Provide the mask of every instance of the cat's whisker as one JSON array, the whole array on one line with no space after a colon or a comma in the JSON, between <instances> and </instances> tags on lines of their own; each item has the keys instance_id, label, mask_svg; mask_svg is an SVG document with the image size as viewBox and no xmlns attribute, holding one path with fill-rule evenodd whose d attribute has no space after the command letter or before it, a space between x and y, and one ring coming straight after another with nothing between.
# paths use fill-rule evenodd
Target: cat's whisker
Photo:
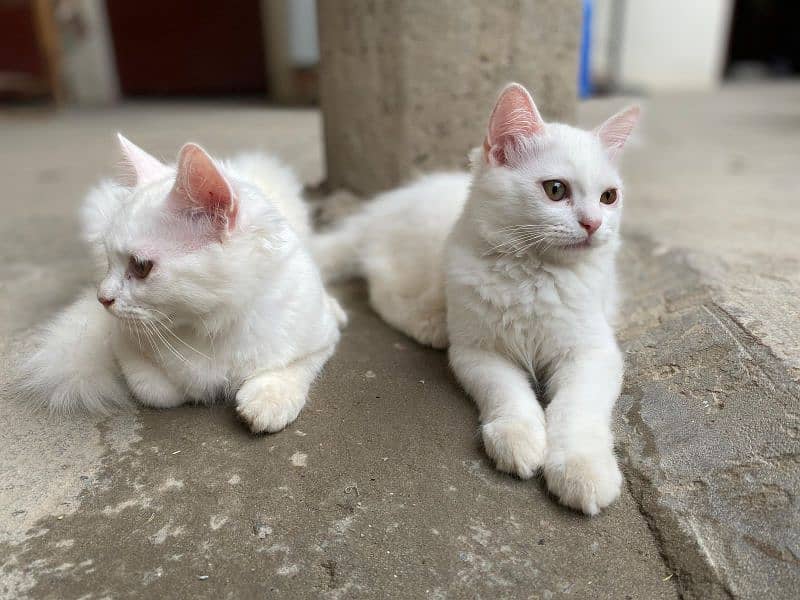
<instances>
[{"instance_id":1,"label":"cat's whisker","mask_svg":"<svg viewBox=\"0 0 800 600\"><path fill-rule=\"evenodd\" d=\"M540 236L547 235L552 229L543 227L529 230L511 233L508 237L504 242L508 242L533 236Z\"/></svg>"},{"instance_id":2,"label":"cat's whisker","mask_svg":"<svg viewBox=\"0 0 800 600\"><path fill-rule=\"evenodd\" d=\"M157 323L163 327L160 323L161 322L153 321L150 324L152 325L154 333L166 348L177 358L189 367L191 364L174 346L164 335L155 324Z\"/></svg>"},{"instance_id":3,"label":"cat's whisker","mask_svg":"<svg viewBox=\"0 0 800 600\"><path fill-rule=\"evenodd\" d=\"M498 228L498 231L505 231L519 229L527 229L546 228L550 226L543 223L526 223L524 224L516 224Z\"/></svg>"},{"instance_id":4,"label":"cat's whisker","mask_svg":"<svg viewBox=\"0 0 800 600\"><path fill-rule=\"evenodd\" d=\"M507 239L496 244L490 248L490 252L493 251L499 250L504 248L508 248L516 246L523 239L519 237Z\"/></svg>"},{"instance_id":5,"label":"cat's whisker","mask_svg":"<svg viewBox=\"0 0 800 600\"><path fill-rule=\"evenodd\" d=\"M157 309L151 307L151 308L147 309L156 313L164 318L171 324L173 323L173 319L170 317L165 313Z\"/></svg>"},{"instance_id":6,"label":"cat's whisker","mask_svg":"<svg viewBox=\"0 0 800 600\"><path fill-rule=\"evenodd\" d=\"M216 352L214 342L214 337L211 333L206 320L201 317L198 317L202 324L205 330L210 343L211 347L212 356L215 361L216 358Z\"/></svg>"},{"instance_id":7,"label":"cat's whisker","mask_svg":"<svg viewBox=\"0 0 800 600\"><path fill-rule=\"evenodd\" d=\"M152 348L156 351L159 357L159 361L163 364L164 362L164 358L159 345L156 340L153 334L154 325L145 320L140 321L145 327L144 331Z\"/></svg>"},{"instance_id":8,"label":"cat's whisker","mask_svg":"<svg viewBox=\"0 0 800 600\"><path fill-rule=\"evenodd\" d=\"M142 326L142 330L141 330L144 335L146 340L151 347L152 351L157 349L147 323L143 321L138 321Z\"/></svg>"},{"instance_id":9,"label":"cat's whisker","mask_svg":"<svg viewBox=\"0 0 800 600\"><path fill-rule=\"evenodd\" d=\"M531 234L523 236L519 236L509 241L509 243L513 245L524 243L531 241L540 241L548 237L544 234Z\"/></svg>"},{"instance_id":10,"label":"cat's whisker","mask_svg":"<svg viewBox=\"0 0 800 600\"><path fill-rule=\"evenodd\" d=\"M138 323L134 323L133 326L134 331L135 329L137 340L137 342L140 352L142 352L142 348L140 332L139 330Z\"/></svg>"},{"instance_id":11,"label":"cat's whisker","mask_svg":"<svg viewBox=\"0 0 800 600\"><path fill-rule=\"evenodd\" d=\"M518 255L522 254L546 239L548 235L548 228L541 227L536 231L527 231L502 241L490 248L485 255L497 252L507 254L513 254Z\"/></svg>"},{"instance_id":12,"label":"cat's whisker","mask_svg":"<svg viewBox=\"0 0 800 600\"><path fill-rule=\"evenodd\" d=\"M162 327L162 329L168 333L179 342L197 354L205 358L209 361L213 359L194 347L188 343L175 333L171 328L166 325L155 316L151 314L151 317L155 323Z\"/></svg>"},{"instance_id":13,"label":"cat's whisker","mask_svg":"<svg viewBox=\"0 0 800 600\"><path fill-rule=\"evenodd\" d=\"M518 224L520 225L515 225L503 227L497 229L498 232L503 233L518 231L526 231L533 230L537 228L542 227L540 224Z\"/></svg>"},{"instance_id":14,"label":"cat's whisker","mask_svg":"<svg viewBox=\"0 0 800 600\"><path fill-rule=\"evenodd\" d=\"M185 359L182 354L175 349L174 346L164 334L162 330L164 326L158 321L152 318L149 322L156 337L163 345L180 359Z\"/></svg>"},{"instance_id":15,"label":"cat's whisker","mask_svg":"<svg viewBox=\"0 0 800 600\"><path fill-rule=\"evenodd\" d=\"M137 343L140 353L142 352L141 342L138 325L137 321L128 319L125 321L128 330L128 334L131 339L135 332L137 340Z\"/></svg>"}]
</instances>

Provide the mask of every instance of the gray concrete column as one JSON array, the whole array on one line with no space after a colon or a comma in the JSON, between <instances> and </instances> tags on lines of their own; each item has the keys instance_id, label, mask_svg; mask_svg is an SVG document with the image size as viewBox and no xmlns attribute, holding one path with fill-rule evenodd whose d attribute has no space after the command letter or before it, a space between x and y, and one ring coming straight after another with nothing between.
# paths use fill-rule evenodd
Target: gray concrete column
<instances>
[{"instance_id":1,"label":"gray concrete column","mask_svg":"<svg viewBox=\"0 0 800 600\"><path fill-rule=\"evenodd\" d=\"M328 183L331 188L346 188L363 195L392 187L420 172L465 166L468 149L480 144L494 98L502 85L514 79L529 87L545 119L572 120L576 106L578 54L582 13L580 0L318 0L321 60L320 78Z\"/></svg>"}]
</instances>

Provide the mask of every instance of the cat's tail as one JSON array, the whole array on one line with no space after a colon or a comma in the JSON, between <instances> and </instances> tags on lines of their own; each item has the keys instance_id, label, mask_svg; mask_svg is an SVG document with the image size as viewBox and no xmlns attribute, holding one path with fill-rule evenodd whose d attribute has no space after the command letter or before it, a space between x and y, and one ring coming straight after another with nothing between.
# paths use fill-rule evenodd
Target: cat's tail
<instances>
[{"instance_id":1,"label":"cat's tail","mask_svg":"<svg viewBox=\"0 0 800 600\"><path fill-rule=\"evenodd\" d=\"M122 380L110 343L114 318L105 311L96 300L94 291L86 291L81 297L42 329L33 352L24 358L21 365L19 383L23 391L31 400L49 408L51 412L67 412L81 408L96 413L108 413L113 409L129 404L130 397Z\"/></svg>"},{"instance_id":2,"label":"cat's tail","mask_svg":"<svg viewBox=\"0 0 800 600\"><path fill-rule=\"evenodd\" d=\"M361 220L356 217L346 218L331 230L314 234L311 239L311 251L325 281L330 282L354 277L360 274L361 269L359 248L361 244Z\"/></svg>"}]
</instances>

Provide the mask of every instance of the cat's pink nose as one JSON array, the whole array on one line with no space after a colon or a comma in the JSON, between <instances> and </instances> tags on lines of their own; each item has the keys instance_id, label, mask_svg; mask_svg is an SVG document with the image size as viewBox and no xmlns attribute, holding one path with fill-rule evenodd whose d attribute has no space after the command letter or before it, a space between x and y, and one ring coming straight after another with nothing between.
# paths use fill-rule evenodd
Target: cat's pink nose
<instances>
[{"instance_id":1,"label":"cat's pink nose","mask_svg":"<svg viewBox=\"0 0 800 600\"><path fill-rule=\"evenodd\" d=\"M579 222L582 228L584 228L590 236L599 228L602 223L602 219L596 218L590 218L582 218Z\"/></svg>"},{"instance_id":2,"label":"cat's pink nose","mask_svg":"<svg viewBox=\"0 0 800 600\"><path fill-rule=\"evenodd\" d=\"M98 296L98 300L103 306L107 308L111 306L114 303L115 299L113 298L109 298L101 296Z\"/></svg>"}]
</instances>

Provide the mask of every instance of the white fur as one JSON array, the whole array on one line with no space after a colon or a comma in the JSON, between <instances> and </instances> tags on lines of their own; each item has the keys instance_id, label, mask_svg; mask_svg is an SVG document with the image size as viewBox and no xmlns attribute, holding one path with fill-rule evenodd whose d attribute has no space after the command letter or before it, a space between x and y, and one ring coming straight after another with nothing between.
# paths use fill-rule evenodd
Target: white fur
<instances>
[{"instance_id":1,"label":"white fur","mask_svg":"<svg viewBox=\"0 0 800 600\"><path fill-rule=\"evenodd\" d=\"M424 344L447 346L455 375L479 407L485 449L499 469L527 479L542 468L550 490L566 505L594 515L619 495L622 479L613 452L611 413L621 385L624 364L611 327L617 303L614 259L619 243L618 233L622 203L621 181L609 150L597 134L563 125L542 123L538 134L515 140L499 153L490 141L472 153L472 176L457 174L431 175L405 187L383 194L330 232L319 235L311 244L327 278L362 274L368 281L372 305L388 322ZM547 197L540 182L556 178L568 182L573 193L569 201L554 202ZM587 235L578 220L588 218L603 218L588 247L570 247L585 241ZM531 387L531 378L540 381L551 402L544 411ZM616 206L601 205L600 196L608 187L619 190ZM494 163L495 156L510 162L502 166Z\"/></svg>"},{"instance_id":2,"label":"white fur","mask_svg":"<svg viewBox=\"0 0 800 600\"><path fill-rule=\"evenodd\" d=\"M27 360L24 372L28 390L57 410L81 407L100 412L129 398L122 380L139 403L164 408L189 403L234 397L240 414L254 432L279 430L295 419L305 403L309 386L334 350L345 316L334 299L327 294L317 269L303 244L311 229L299 182L288 168L268 156L249 153L218 166L238 199L238 215L232 228L220 241L204 240L211 220L195 214L176 214L166 209L176 176L174 165L161 172L131 188L106 180L89 193L83 212L85 235L92 246L102 273L96 294L116 299L107 311L89 291L45 328L38 350ZM126 270L131 254L156 262L149 276L139 281Z\"/></svg>"},{"instance_id":3,"label":"white fur","mask_svg":"<svg viewBox=\"0 0 800 600\"><path fill-rule=\"evenodd\" d=\"M461 211L469 184L468 175L461 173L442 173L427 176L407 186L379 195L360 212L347 218L331 231L316 235L312 240L312 250L325 278L329 281L360 274L369 281L370 302L375 310L389 323L423 344L439 348L447 347L444 277L442 258L446 236Z\"/></svg>"},{"instance_id":4,"label":"white fur","mask_svg":"<svg viewBox=\"0 0 800 600\"><path fill-rule=\"evenodd\" d=\"M39 331L35 351L26 358L24 375L20 382L35 402L48 403L52 410L65 413L77 406L82 406L95 413L107 413L111 409L128 404L128 394L119 372L111 347L111 337L114 318L103 310L97 300L94 290L86 290L79 299Z\"/></svg>"}]
</instances>

